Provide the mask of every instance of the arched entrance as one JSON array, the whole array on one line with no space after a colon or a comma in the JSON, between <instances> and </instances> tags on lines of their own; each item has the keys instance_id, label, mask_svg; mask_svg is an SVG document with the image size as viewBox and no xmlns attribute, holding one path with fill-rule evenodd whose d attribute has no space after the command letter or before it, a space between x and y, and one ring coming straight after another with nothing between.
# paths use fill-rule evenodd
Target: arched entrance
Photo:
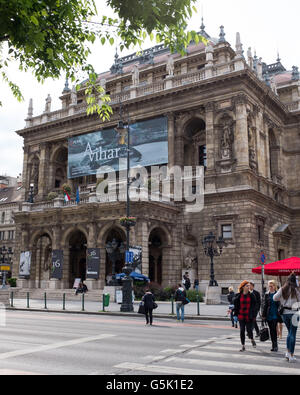
<instances>
[{"instance_id":1,"label":"arched entrance","mask_svg":"<svg viewBox=\"0 0 300 395\"><path fill-rule=\"evenodd\" d=\"M106 256L106 270L105 274L106 284L109 285L112 280L112 276L115 274L121 273L124 266L125 236L121 230L117 229L111 229L108 233L105 240Z\"/></svg>"},{"instance_id":2,"label":"arched entrance","mask_svg":"<svg viewBox=\"0 0 300 395\"><path fill-rule=\"evenodd\" d=\"M33 257L35 272L31 274L35 274L36 288L43 288L41 289L47 288L51 275L52 261L52 241L50 237L47 233L43 233L36 240L33 245L33 250L34 252Z\"/></svg>"},{"instance_id":3,"label":"arched entrance","mask_svg":"<svg viewBox=\"0 0 300 395\"><path fill-rule=\"evenodd\" d=\"M150 233L149 240L149 277L151 282L155 282L161 284L163 279L162 278L162 273L163 251L163 243L164 239L162 231L159 229L155 229Z\"/></svg>"},{"instance_id":4,"label":"arched entrance","mask_svg":"<svg viewBox=\"0 0 300 395\"><path fill-rule=\"evenodd\" d=\"M75 279L81 279L83 282L86 278L86 261L87 241L86 236L81 231L77 231L71 234L69 241L70 273L70 281L69 285L72 289Z\"/></svg>"}]
</instances>

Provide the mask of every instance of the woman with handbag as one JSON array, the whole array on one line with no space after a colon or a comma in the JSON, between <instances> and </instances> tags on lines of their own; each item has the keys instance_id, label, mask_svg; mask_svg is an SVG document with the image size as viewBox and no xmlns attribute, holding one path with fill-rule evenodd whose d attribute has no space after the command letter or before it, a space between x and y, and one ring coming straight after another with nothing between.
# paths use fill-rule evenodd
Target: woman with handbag
<instances>
[{"instance_id":1,"label":"woman with handbag","mask_svg":"<svg viewBox=\"0 0 300 395\"><path fill-rule=\"evenodd\" d=\"M147 326L150 322L150 326L152 326L153 320L153 309L157 307L156 303L155 302L155 298L153 294L151 293L150 289L147 289L145 294L142 299L142 301L144 304L145 312L146 324Z\"/></svg>"},{"instance_id":2,"label":"woman with handbag","mask_svg":"<svg viewBox=\"0 0 300 395\"><path fill-rule=\"evenodd\" d=\"M286 326L288 331L287 344L287 351L285 355L286 360L292 363L296 362L296 359L294 355L296 340L296 336L298 327L298 323L297 318L300 305L300 290L297 283L297 278L293 272L288 278L286 283L274 296L274 301L280 301L281 305L281 311L283 320Z\"/></svg>"},{"instance_id":3,"label":"woman with handbag","mask_svg":"<svg viewBox=\"0 0 300 395\"><path fill-rule=\"evenodd\" d=\"M276 281L272 280L268 282L269 291L265 295L262 313L262 320L267 321L270 331L270 335L272 343L272 347L271 352L278 352L277 327L279 316L278 310L280 304L278 301L274 301L274 296L276 293Z\"/></svg>"},{"instance_id":4,"label":"woman with handbag","mask_svg":"<svg viewBox=\"0 0 300 395\"><path fill-rule=\"evenodd\" d=\"M246 330L253 347L256 348L256 344L253 338L253 321L256 316L256 309L255 311L256 303L256 299L254 295L250 291L250 282L245 280L240 284L239 288L239 292L234 300L234 316L238 317L239 322L240 326L240 335L242 347L241 352L245 352L245 334Z\"/></svg>"}]
</instances>

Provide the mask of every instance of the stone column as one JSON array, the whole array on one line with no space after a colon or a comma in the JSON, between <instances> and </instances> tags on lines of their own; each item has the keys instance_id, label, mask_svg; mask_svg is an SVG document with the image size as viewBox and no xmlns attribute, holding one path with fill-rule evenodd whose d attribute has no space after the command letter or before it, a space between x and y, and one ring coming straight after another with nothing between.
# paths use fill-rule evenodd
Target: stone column
<instances>
[{"instance_id":1,"label":"stone column","mask_svg":"<svg viewBox=\"0 0 300 395\"><path fill-rule=\"evenodd\" d=\"M28 193L29 189L30 182L29 177L30 176L28 158L29 160L29 148L28 146L24 146L23 149L24 153L23 160L23 170L22 177L23 185L24 189L22 193L22 201L25 201L27 197L26 193Z\"/></svg>"},{"instance_id":2,"label":"stone column","mask_svg":"<svg viewBox=\"0 0 300 395\"><path fill-rule=\"evenodd\" d=\"M169 169L173 167L175 164L175 118L174 113L169 113L167 114L168 120L168 162Z\"/></svg>"},{"instance_id":3,"label":"stone column","mask_svg":"<svg viewBox=\"0 0 300 395\"><path fill-rule=\"evenodd\" d=\"M143 274L148 277L149 275L149 239L148 226L146 221L142 221L140 225L141 242L142 250L142 274Z\"/></svg>"},{"instance_id":4,"label":"stone column","mask_svg":"<svg viewBox=\"0 0 300 395\"><path fill-rule=\"evenodd\" d=\"M249 152L248 131L247 110L246 105L247 101L247 97L243 94L238 96L235 100L236 110L236 132L234 145L235 149L235 153L237 161L237 170L249 169Z\"/></svg>"},{"instance_id":5,"label":"stone column","mask_svg":"<svg viewBox=\"0 0 300 395\"><path fill-rule=\"evenodd\" d=\"M215 159L216 155L215 144L214 121L214 109L215 107L213 102L207 103L207 104L205 108L206 112L206 138L207 160L207 172L208 176L211 173L215 173Z\"/></svg>"},{"instance_id":6,"label":"stone column","mask_svg":"<svg viewBox=\"0 0 300 395\"><path fill-rule=\"evenodd\" d=\"M38 193L38 199L43 201L46 197L47 193L47 187L49 187L49 148L47 144L48 143L43 143L41 144L40 145L40 153L39 172Z\"/></svg>"}]
</instances>

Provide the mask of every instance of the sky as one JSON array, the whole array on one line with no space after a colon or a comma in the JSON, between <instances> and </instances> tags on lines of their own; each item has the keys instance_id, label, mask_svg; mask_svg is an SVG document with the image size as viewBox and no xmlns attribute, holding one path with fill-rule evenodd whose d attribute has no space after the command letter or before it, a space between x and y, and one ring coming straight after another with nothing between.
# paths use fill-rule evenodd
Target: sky
<instances>
[{"instance_id":1,"label":"sky","mask_svg":"<svg viewBox=\"0 0 300 395\"><path fill-rule=\"evenodd\" d=\"M189 29L200 31L201 20L202 14L204 18L205 30L212 37L218 37L221 25L225 26L226 39L235 49L235 42L236 32L240 32L245 54L248 48L256 49L257 57L262 57L264 62L269 64L276 62L278 51L282 62L286 69L291 70L293 65L300 66L300 54L298 40L300 36L300 26L299 22L300 0L247 0L203 0L199 0L196 6L198 11L189 22ZM16 64L10 67L9 76L15 83L19 84L24 97L24 102L20 103L15 99L4 82L0 79L0 99L3 104L0 108L0 175L6 175L15 177L22 172L23 162L23 139L14 132L24 128L30 98L33 98L33 110L34 116L40 115L45 110L45 99L49 93L52 98L52 111L60 109L61 105L59 97L64 87L64 76L59 80L54 81L50 79L43 84L37 83L30 72L20 72ZM112 47L110 45L102 46L99 42L93 46L90 61L99 73L109 70L113 63L116 44ZM105 14L104 0L96 0L98 9ZM148 48L157 44L148 40L143 47ZM135 49L123 52L121 56L133 53Z\"/></svg>"}]
</instances>

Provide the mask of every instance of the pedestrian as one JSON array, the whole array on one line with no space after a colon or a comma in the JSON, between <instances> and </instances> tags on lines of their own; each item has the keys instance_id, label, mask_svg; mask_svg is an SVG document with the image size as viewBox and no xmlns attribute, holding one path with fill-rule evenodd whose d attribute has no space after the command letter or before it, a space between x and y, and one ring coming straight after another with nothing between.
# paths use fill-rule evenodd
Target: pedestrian
<instances>
[{"instance_id":1,"label":"pedestrian","mask_svg":"<svg viewBox=\"0 0 300 395\"><path fill-rule=\"evenodd\" d=\"M258 339L260 335L260 331L259 328L257 324L257 317L260 311L261 307L261 297L260 293L256 290L253 288L255 288L255 284L251 281L250 282L250 292L255 295L256 300L255 317L253 321L253 328L254 328L256 332L256 336Z\"/></svg>"},{"instance_id":2,"label":"pedestrian","mask_svg":"<svg viewBox=\"0 0 300 395\"><path fill-rule=\"evenodd\" d=\"M256 302L255 296L250 292L250 285L249 281L245 280L240 284L239 288L239 292L234 300L234 314L238 319L240 327L240 336L242 347L240 351L243 352L245 351L245 334L246 330L253 347L256 348L256 344L253 338L253 320L255 316Z\"/></svg>"},{"instance_id":3,"label":"pedestrian","mask_svg":"<svg viewBox=\"0 0 300 395\"><path fill-rule=\"evenodd\" d=\"M286 360L292 363L297 361L294 355L296 340L296 336L298 327L298 323L297 319L300 303L300 290L298 286L296 277L293 272L288 278L286 284L282 287L279 290L274 296L274 301L280 301L282 317L288 331L287 342L287 351L285 355Z\"/></svg>"},{"instance_id":4,"label":"pedestrian","mask_svg":"<svg viewBox=\"0 0 300 395\"><path fill-rule=\"evenodd\" d=\"M175 293L176 310L177 316L177 321L180 321L184 322L184 306L185 308L184 302L186 298L186 292L184 288L183 288L181 284L178 284L178 287ZM181 315L180 313L181 310Z\"/></svg>"},{"instance_id":5,"label":"pedestrian","mask_svg":"<svg viewBox=\"0 0 300 395\"><path fill-rule=\"evenodd\" d=\"M191 285L191 281L190 281L188 272L185 272L185 275L183 277L183 282L184 286L187 291L190 289Z\"/></svg>"},{"instance_id":6,"label":"pedestrian","mask_svg":"<svg viewBox=\"0 0 300 395\"><path fill-rule=\"evenodd\" d=\"M199 281L200 280L196 279L194 281L194 288L198 293L199 291Z\"/></svg>"},{"instance_id":7,"label":"pedestrian","mask_svg":"<svg viewBox=\"0 0 300 395\"><path fill-rule=\"evenodd\" d=\"M227 296L227 299L229 303L228 310L232 324L232 328L233 327L237 328L237 317L234 316L234 299L236 296L235 292L234 291L233 287L229 287L228 289L229 293Z\"/></svg>"},{"instance_id":8,"label":"pedestrian","mask_svg":"<svg viewBox=\"0 0 300 395\"><path fill-rule=\"evenodd\" d=\"M145 311L146 325L148 325L152 326L153 320L153 312L155 300L155 298L150 289L146 289L146 291L142 299L142 302L144 302Z\"/></svg>"},{"instance_id":9,"label":"pedestrian","mask_svg":"<svg viewBox=\"0 0 300 395\"><path fill-rule=\"evenodd\" d=\"M278 311L280 304L278 301L274 301L274 296L276 293L276 284L275 280L270 280L268 284L269 291L265 294L262 313L262 320L267 322L270 330L270 335L272 343L272 347L271 352L278 352L278 344L277 327L279 315Z\"/></svg>"},{"instance_id":10,"label":"pedestrian","mask_svg":"<svg viewBox=\"0 0 300 395\"><path fill-rule=\"evenodd\" d=\"M81 281L78 286L75 293L76 297L78 294L79 293L84 294L88 292L88 288L87 287L84 283L84 282Z\"/></svg>"}]
</instances>

